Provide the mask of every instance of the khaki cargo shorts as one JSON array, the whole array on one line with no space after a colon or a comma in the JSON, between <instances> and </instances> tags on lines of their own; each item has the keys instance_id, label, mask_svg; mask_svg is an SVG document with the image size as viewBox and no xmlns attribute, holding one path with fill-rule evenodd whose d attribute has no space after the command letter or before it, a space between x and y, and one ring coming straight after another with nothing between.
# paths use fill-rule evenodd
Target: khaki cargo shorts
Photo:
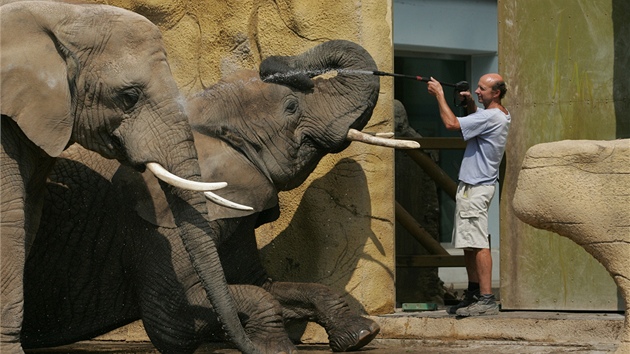
<instances>
[{"instance_id":1,"label":"khaki cargo shorts","mask_svg":"<svg viewBox=\"0 0 630 354\"><path fill-rule=\"evenodd\" d=\"M452 239L452 243L455 248L473 249L490 248L488 229L488 210L495 191L495 185L481 185L473 186L459 181L456 197L456 206Z\"/></svg>"}]
</instances>

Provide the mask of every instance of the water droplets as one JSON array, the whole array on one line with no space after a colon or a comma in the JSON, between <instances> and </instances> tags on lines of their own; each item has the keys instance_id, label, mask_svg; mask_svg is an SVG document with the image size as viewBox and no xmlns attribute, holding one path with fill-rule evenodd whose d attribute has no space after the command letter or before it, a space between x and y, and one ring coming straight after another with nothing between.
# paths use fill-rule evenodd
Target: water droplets
<instances>
[{"instance_id":1,"label":"water droplets","mask_svg":"<svg viewBox=\"0 0 630 354\"><path fill-rule=\"evenodd\" d=\"M303 77L316 78L329 79L341 75L374 75L374 71L364 70L347 69L325 68L324 69L312 70L294 70L286 72L280 72L265 76L261 79L266 82L284 82L289 81L296 77L302 76Z\"/></svg>"}]
</instances>

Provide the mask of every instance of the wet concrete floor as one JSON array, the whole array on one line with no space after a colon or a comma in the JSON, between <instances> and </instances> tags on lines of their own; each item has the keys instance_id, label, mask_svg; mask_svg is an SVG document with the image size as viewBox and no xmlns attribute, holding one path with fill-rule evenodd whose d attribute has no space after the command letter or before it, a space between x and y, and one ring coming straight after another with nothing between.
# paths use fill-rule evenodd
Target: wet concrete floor
<instances>
[{"instance_id":1,"label":"wet concrete floor","mask_svg":"<svg viewBox=\"0 0 630 354\"><path fill-rule=\"evenodd\" d=\"M421 353L435 354L440 353L448 353L523 354L575 353L594 354L613 353L617 346L611 344L551 344L535 342L517 341L464 341L460 340L450 341L424 340L383 340L369 345L356 352L362 354L388 354ZM26 353L44 353L57 354L61 353L74 354L102 353L117 354L149 354L160 353L149 343L140 343L118 342L104 343L100 341L86 341L67 346L53 348L30 350ZM195 354L239 354L237 350L222 344L206 344L197 350ZM316 354L333 353L327 345L298 345L298 352L304 354Z\"/></svg>"}]
</instances>

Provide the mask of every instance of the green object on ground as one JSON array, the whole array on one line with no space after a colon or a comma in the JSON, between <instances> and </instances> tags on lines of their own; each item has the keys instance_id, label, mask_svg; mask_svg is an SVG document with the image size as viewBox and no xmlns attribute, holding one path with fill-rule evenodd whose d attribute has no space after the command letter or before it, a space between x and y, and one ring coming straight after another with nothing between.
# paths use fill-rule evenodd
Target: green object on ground
<instances>
[{"instance_id":1,"label":"green object on ground","mask_svg":"<svg viewBox=\"0 0 630 354\"><path fill-rule=\"evenodd\" d=\"M403 303L402 306L402 310L406 312L411 311L433 311L437 310L437 304L435 303Z\"/></svg>"}]
</instances>

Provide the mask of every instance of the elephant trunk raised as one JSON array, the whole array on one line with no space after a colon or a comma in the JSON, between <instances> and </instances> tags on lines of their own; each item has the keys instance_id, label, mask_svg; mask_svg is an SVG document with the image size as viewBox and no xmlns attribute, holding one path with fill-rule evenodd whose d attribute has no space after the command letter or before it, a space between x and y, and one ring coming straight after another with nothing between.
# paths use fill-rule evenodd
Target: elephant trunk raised
<instances>
[{"instance_id":1,"label":"elephant trunk raised","mask_svg":"<svg viewBox=\"0 0 630 354\"><path fill-rule=\"evenodd\" d=\"M293 135L298 149L290 152L299 163L292 166L290 178L275 178L273 183L282 190L288 190L296 187L304 181L326 154L340 152L349 145L348 132L352 130L361 130L368 123L378 99L379 89L379 78L371 74L377 67L371 55L358 44L343 40L336 40L323 43L301 54L294 56L271 56L261 63L259 73L263 82L280 84L291 88L294 96L300 99L300 122Z\"/></svg>"},{"instance_id":2,"label":"elephant trunk raised","mask_svg":"<svg viewBox=\"0 0 630 354\"><path fill-rule=\"evenodd\" d=\"M314 116L333 113L337 116L313 127L318 131L308 134L313 137L318 137L316 143L327 152L334 153L341 151L347 147L349 143L346 138L349 129L362 130L369 120L377 101L380 86L378 78L371 73L378 69L370 54L361 46L349 41L336 40L326 42L296 56L273 56L266 59L261 63L260 70L261 79L265 81L288 85L305 91L315 90L315 95L305 95L306 107L316 107L310 114ZM316 85L312 82L312 78L331 72L331 77ZM317 107L333 102L334 107L327 107L327 111L318 112Z\"/></svg>"}]
</instances>

